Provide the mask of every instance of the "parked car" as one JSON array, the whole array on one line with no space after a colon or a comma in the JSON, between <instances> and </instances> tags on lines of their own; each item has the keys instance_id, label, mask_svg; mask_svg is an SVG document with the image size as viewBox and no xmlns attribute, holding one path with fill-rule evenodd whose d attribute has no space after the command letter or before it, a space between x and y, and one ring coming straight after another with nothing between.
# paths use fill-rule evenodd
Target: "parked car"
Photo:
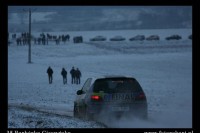
<instances>
[{"instance_id":1,"label":"parked car","mask_svg":"<svg viewBox=\"0 0 200 133\"><path fill-rule=\"evenodd\" d=\"M141 41L145 40L145 36L143 35L138 35L129 39L131 41Z\"/></svg>"},{"instance_id":2,"label":"parked car","mask_svg":"<svg viewBox=\"0 0 200 133\"><path fill-rule=\"evenodd\" d=\"M124 41L126 39L124 37L120 36L116 36L112 38L110 38L110 41Z\"/></svg>"},{"instance_id":3,"label":"parked car","mask_svg":"<svg viewBox=\"0 0 200 133\"><path fill-rule=\"evenodd\" d=\"M78 117L88 119L95 119L109 117L119 118L123 116L131 116L141 118L147 118L148 114L147 107L148 109L146 96L142 88L139 83L136 79L132 77L118 76L104 76L106 77L96 78L88 78L81 89L77 91L77 95L75 100L74 103L74 117Z\"/></svg>"},{"instance_id":4,"label":"parked car","mask_svg":"<svg viewBox=\"0 0 200 133\"><path fill-rule=\"evenodd\" d=\"M164 38L167 40L179 40L183 38L179 35L171 35L171 36Z\"/></svg>"},{"instance_id":5,"label":"parked car","mask_svg":"<svg viewBox=\"0 0 200 133\"><path fill-rule=\"evenodd\" d=\"M83 37L81 36L77 36L73 37L73 42L76 43L82 43L83 41Z\"/></svg>"},{"instance_id":6,"label":"parked car","mask_svg":"<svg viewBox=\"0 0 200 133\"><path fill-rule=\"evenodd\" d=\"M147 36L146 40L160 40L160 37L157 35L152 35L148 37Z\"/></svg>"},{"instance_id":7,"label":"parked car","mask_svg":"<svg viewBox=\"0 0 200 133\"><path fill-rule=\"evenodd\" d=\"M90 39L90 41L106 41L106 37L102 36L97 36L95 37Z\"/></svg>"},{"instance_id":8,"label":"parked car","mask_svg":"<svg viewBox=\"0 0 200 133\"><path fill-rule=\"evenodd\" d=\"M188 36L188 39L191 39L192 41L192 34Z\"/></svg>"}]
</instances>

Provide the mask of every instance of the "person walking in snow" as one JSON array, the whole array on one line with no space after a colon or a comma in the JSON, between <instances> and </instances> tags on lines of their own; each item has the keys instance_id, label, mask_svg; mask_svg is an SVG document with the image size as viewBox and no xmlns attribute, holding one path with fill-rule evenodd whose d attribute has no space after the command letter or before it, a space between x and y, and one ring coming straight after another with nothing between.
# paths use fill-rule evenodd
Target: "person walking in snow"
<instances>
[{"instance_id":1,"label":"person walking in snow","mask_svg":"<svg viewBox=\"0 0 200 133\"><path fill-rule=\"evenodd\" d=\"M51 84L53 79L53 69L49 66L47 70L49 80L49 84Z\"/></svg>"},{"instance_id":2,"label":"person walking in snow","mask_svg":"<svg viewBox=\"0 0 200 133\"><path fill-rule=\"evenodd\" d=\"M70 69L71 79L71 83L74 84L75 84L75 70L73 66L71 70Z\"/></svg>"},{"instance_id":3,"label":"person walking in snow","mask_svg":"<svg viewBox=\"0 0 200 133\"><path fill-rule=\"evenodd\" d=\"M63 67L61 73L61 74L63 77L63 84L67 84L67 72Z\"/></svg>"},{"instance_id":4,"label":"person walking in snow","mask_svg":"<svg viewBox=\"0 0 200 133\"><path fill-rule=\"evenodd\" d=\"M75 71L75 80L76 84L80 84L80 80L81 74L80 70L77 68Z\"/></svg>"}]
</instances>

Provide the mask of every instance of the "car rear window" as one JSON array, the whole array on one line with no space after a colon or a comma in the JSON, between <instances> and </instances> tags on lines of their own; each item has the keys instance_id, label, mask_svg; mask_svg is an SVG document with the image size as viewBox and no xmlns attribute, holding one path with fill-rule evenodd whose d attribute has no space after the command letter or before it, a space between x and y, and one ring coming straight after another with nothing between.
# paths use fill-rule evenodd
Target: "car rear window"
<instances>
[{"instance_id":1,"label":"car rear window","mask_svg":"<svg viewBox=\"0 0 200 133\"><path fill-rule=\"evenodd\" d=\"M137 81L136 79L132 78L106 78L102 79L97 79L94 84L93 92L99 93L97 92L103 91L105 93L120 93L135 92L142 91L142 89L140 85Z\"/></svg>"}]
</instances>

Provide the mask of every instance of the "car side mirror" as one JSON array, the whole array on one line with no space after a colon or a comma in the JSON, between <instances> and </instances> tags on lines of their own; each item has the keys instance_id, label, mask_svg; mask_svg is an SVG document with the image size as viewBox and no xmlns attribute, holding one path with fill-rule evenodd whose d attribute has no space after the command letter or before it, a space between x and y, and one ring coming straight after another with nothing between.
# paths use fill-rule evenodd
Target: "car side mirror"
<instances>
[{"instance_id":1,"label":"car side mirror","mask_svg":"<svg viewBox=\"0 0 200 133\"><path fill-rule=\"evenodd\" d=\"M78 90L77 93L77 95L79 95L83 94L83 91L82 90Z\"/></svg>"}]
</instances>

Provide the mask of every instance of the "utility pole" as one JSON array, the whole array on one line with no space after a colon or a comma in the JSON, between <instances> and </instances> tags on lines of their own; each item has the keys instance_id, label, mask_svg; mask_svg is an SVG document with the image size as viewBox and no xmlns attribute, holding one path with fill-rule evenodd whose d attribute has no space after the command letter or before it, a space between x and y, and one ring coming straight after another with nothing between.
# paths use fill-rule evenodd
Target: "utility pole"
<instances>
[{"instance_id":1,"label":"utility pole","mask_svg":"<svg viewBox=\"0 0 200 133\"><path fill-rule=\"evenodd\" d=\"M28 13L29 11L29 31L28 38L29 42L28 40L29 45L28 50L28 62L29 64L32 63L31 60L31 14L32 12L30 8L29 7ZM25 9L24 11L26 11Z\"/></svg>"},{"instance_id":2,"label":"utility pole","mask_svg":"<svg viewBox=\"0 0 200 133\"><path fill-rule=\"evenodd\" d=\"M28 57L28 63L31 63L31 9L29 9L29 44Z\"/></svg>"}]
</instances>

